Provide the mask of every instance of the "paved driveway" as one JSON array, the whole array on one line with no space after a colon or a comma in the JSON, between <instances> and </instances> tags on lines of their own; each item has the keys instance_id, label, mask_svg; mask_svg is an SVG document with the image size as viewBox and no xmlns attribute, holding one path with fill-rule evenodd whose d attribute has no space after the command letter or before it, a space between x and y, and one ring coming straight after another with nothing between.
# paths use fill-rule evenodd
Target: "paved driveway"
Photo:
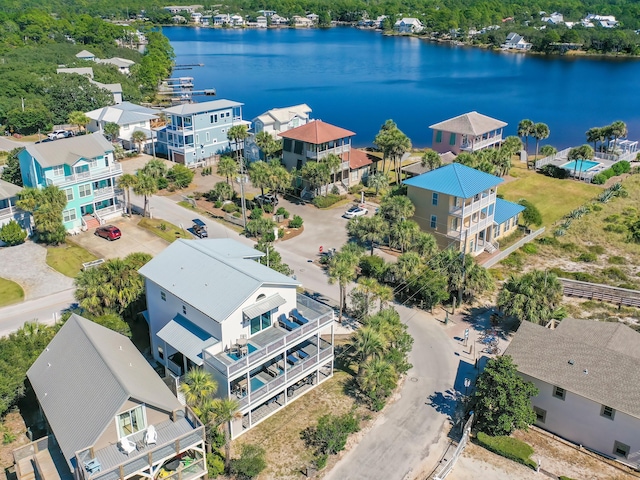
<instances>
[{"instance_id":1,"label":"paved driveway","mask_svg":"<svg viewBox=\"0 0 640 480\"><path fill-rule=\"evenodd\" d=\"M73 241L100 258L108 259L122 257L135 252L145 252L155 256L168 246L168 242L157 236L145 229L138 227L137 224L141 217L135 216L129 219L124 218L120 220L109 223L115 225L121 230L122 234L120 239L113 241L109 241L94 234L94 230L84 232L79 235L72 237Z\"/></svg>"},{"instance_id":2,"label":"paved driveway","mask_svg":"<svg viewBox=\"0 0 640 480\"><path fill-rule=\"evenodd\" d=\"M0 276L20 284L25 293L25 301L57 293L73 287L73 279L66 276L49 267L46 263L47 249L43 246L29 241L21 245L12 247L0 248Z\"/></svg>"}]
</instances>

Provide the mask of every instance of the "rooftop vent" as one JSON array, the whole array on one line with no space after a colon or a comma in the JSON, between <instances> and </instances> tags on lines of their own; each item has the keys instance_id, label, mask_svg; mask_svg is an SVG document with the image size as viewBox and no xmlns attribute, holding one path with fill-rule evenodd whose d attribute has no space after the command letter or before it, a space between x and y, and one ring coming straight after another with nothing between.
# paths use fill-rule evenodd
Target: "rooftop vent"
<instances>
[{"instance_id":1,"label":"rooftop vent","mask_svg":"<svg viewBox=\"0 0 640 480\"><path fill-rule=\"evenodd\" d=\"M575 360L571 359L567 362L571 365L574 365L574 361Z\"/></svg>"}]
</instances>

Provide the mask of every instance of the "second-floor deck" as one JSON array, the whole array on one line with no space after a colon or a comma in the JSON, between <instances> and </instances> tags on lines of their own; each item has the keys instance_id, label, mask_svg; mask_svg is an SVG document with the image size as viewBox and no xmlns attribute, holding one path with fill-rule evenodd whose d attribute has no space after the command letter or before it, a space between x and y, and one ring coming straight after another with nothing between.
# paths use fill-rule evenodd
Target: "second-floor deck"
<instances>
[{"instance_id":1,"label":"second-floor deck","mask_svg":"<svg viewBox=\"0 0 640 480\"><path fill-rule=\"evenodd\" d=\"M461 201L464 203L452 206L449 212L450 215L458 217L466 217L481 210L481 209L490 207L489 205L495 204L497 196L495 192L488 194L482 193L477 200L475 198L465 199Z\"/></svg>"},{"instance_id":2,"label":"second-floor deck","mask_svg":"<svg viewBox=\"0 0 640 480\"><path fill-rule=\"evenodd\" d=\"M350 144L345 144L322 150L315 151L313 150L307 150L305 153L306 157L312 159L316 159L318 160L324 158L330 154L340 155L346 152L350 151Z\"/></svg>"},{"instance_id":3,"label":"second-floor deck","mask_svg":"<svg viewBox=\"0 0 640 480\"><path fill-rule=\"evenodd\" d=\"M47 178L46 181L47 185L66 186L84 182L87 181L98 180L121 175L122 173L122 166L119 164L115 164L108 167L98 168L90 168L89 170L67 176L56 176L52 178Z\"/></svg>"},{"instance_id":4,"label":"second-floor deck","mask_svg":"<svg viewBox=\"0 0 640 480\"><path fill-rule=\"evenodd\" d=\"M481 139L476 141L469 140L463 141L460 147L462 151L475 151L493 146L502 142L502 133L501 133L485 139Z\"/></svg>"}]
</instances>

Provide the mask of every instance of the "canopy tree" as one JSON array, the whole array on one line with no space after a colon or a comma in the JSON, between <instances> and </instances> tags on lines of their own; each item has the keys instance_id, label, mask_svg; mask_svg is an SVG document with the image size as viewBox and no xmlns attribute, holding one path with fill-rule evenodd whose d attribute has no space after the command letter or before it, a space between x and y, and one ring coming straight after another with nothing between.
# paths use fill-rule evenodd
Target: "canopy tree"
<instances>
[{"instance_id":1,"label":"canopy tree","mask_svg":"<svg viewBox=\"0 0 640 480\"><path fill-rule=\"evenodd\" d=\"M555 273L545 271L535 270L520 276L512 275L503 285L498 295L497 305L506 315L515 317L520 320L544 325L550 320L563 318L566 314L561 305L563 294L563 287Z\"/></svg>"},{"instance_id":2,"label":"canopy tree","mask_svg":"<svg viewBox=\"0 0 640 480\"><path fill-rule=\"evenodd\" d=\"M48 244L57 245L65 241L66 232L63 222L63 212L67 204L67 197L64 191L53 185L48 185L42 189L27 187L18 194L18 199L17 206L22 209L32 213L34 220L38 241Z\"/></svg>"}]
</instances>

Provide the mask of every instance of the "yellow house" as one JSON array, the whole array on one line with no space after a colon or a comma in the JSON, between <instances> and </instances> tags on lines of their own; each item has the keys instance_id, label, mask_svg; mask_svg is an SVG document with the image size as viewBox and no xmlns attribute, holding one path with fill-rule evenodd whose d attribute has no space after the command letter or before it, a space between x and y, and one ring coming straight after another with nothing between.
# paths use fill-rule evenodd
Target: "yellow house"
<instances>
[{"instance_id":1,"label":"yellow house","mask_svg":"<svg viewBox=\"0 0 640 480\"><path fill-rule=\"evenodd\" d=\"M457 163L453 163L412 178L404 182L408 189L407 195L416 207L414 219L424 231L433 234L441 248L453 247L472 255L477 255L486 250L491 253L498 248L498 239L517 230L518 216L525 209L520 205L497 198L497 186L504 181L498 177Z\"/></svg>"}]
</instances>

